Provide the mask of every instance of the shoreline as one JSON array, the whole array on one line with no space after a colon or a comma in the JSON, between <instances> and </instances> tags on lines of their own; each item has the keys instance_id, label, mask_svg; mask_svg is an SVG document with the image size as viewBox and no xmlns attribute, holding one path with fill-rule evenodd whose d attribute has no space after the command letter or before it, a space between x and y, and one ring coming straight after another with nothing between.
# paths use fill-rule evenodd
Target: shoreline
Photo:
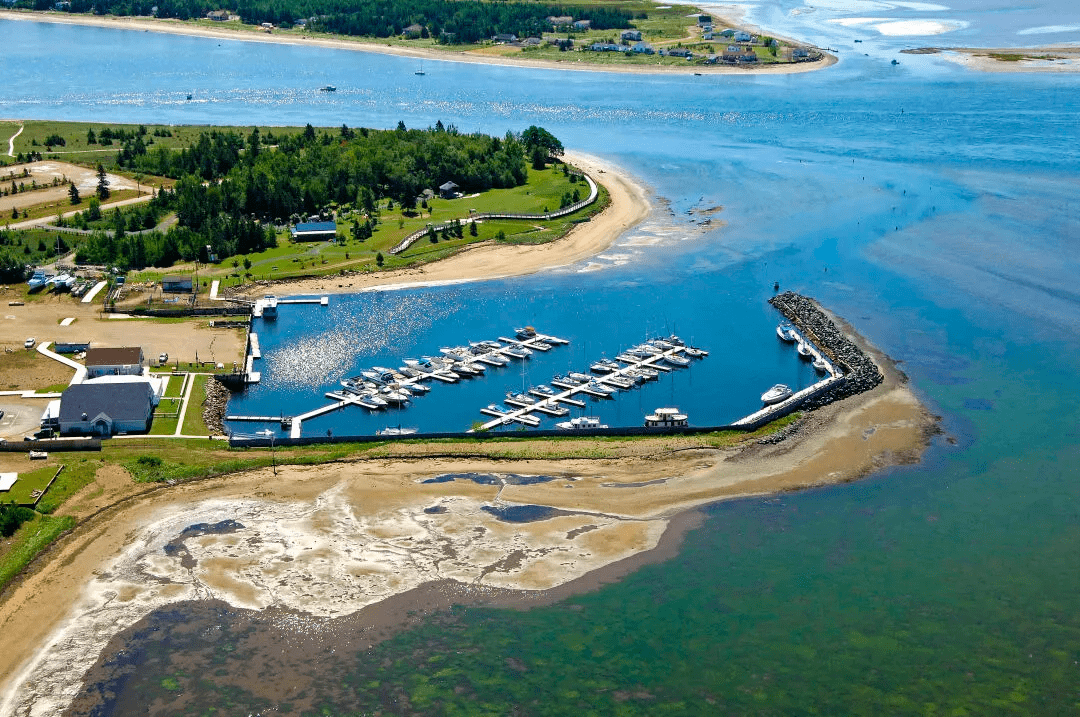
<instances>
[{"instance_id":1,"label":"shoreline","mask_svg":"<svg viewBox=\"0 0 1080 717\"><path fill-rule=\"evenodd\" d=\"M520 277L571 265L596 255L607 249L623 234L646 219L652 208L647 189L624 170L601 158L581 152L566 151L561 159L587 173L607 190L610 198L609 206L586 222L576 225L563 237L544 244L510 246L487 242L470 245L450 257L415 268L371 273L353 273L295 280L265 281L228 289L228 296L260 296L270 289L278 296L353 293L374 290L389 290Z\"/></svg>"},{"instance_id":2,"label":"shoreline","mask_svg":"<svg viewBox=\"0 0 1080 717\"><path fill-rule=\"evenodd\" d=\"M47 12L0 10L0 19L53 23L150 32L225 40L233 40L359 51L437 61L527 68L636 74L707 75L737 75L741 76L799 74L827 68L838 61L837 56L824 52L822 61L751 67L727 66L628 66L526 59L472 54L380 44L372 40L356 40L345 37L331 38L275 35L254 31L250 32L190 25L179 20L106 16L62 15Z\"/></svg>"},{"instance_id":3,"label":"shoreline","mask_svg":"<svg viewBox=\"0 0 1080 717\"><path fill-rule=\"evenodd\" d=\"M402 605L421 612L439 609L447 593L431 583L466 585L449 593L487 604L526 608L590 591L677 551L685 532L700 519L700 507L726 500L779 493L856 480L888 466L917 463L937 430L937 420L918 401L895 364L839 321L839 328L869 354L884 374L884 382L872 390L810 412L784 440L755 442L734 449L652 450L618 459L531 459L425 458L417 446L414 454L350 460L312 466L281 466L276 478L264 468L135 494L128 480L129 495L86 521L40 556L26 576L8 588L0 605L0 674L10 676L3 688L5 707L23 715L17 704L58 712L74 697L71 671L81 674L98 662L109 640L159 607L186 600L220 599L236 608L300 610L319 619L347 620L364 610L384 637L410 623L401 619ZM245 526L242 537L208 536L186 541L193 563L183 569L160 549L186 525L233 515ZM422 483L427 476L473 471L555 476L553 481L495 486L464 481ZM546 506L561 511L559 516L524 524L501 523L479 508L490 504ZM334 588L323 595L303 570L304 545L315 545L332 566L343 560L340 573L318 575ZM360 571L349 562L367 539L378 549ZM261 545L279 545L284 540L299 547L288 556L260 556ZM347 535L335 534L333 524L347 522ZM489 535L482 540L471 537L480 526ZM432 504L447 508L431 514Z\"/></svg>"}]
</instances>

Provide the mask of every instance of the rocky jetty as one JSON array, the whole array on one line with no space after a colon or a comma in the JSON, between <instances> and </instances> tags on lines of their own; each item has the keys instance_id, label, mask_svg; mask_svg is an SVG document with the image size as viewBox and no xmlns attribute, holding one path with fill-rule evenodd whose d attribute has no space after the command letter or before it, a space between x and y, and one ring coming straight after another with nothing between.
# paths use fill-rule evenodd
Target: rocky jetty
<instances>
[{"instance_id":1,"label":"rocky jetty","mask_svg":"<svg viewBox=\"0 0 1080 717\"><path fill-rule=\"evenodd\" d=\"M785 292L770 298L770 304L779 311L820 349L844 370L846 380L834 390L809 400L802 406L806 409L813 409L844 398L873 389L883 381L884 377L877 364L846 336L821 309L813 299L791 292Z\"/></svg>"},{"instance_id":2,"label":"rocky jetty","mask_svg":"<svg viewBox=\"0 0 1080 717\"><path fill-rule=\"evenodd\" d=\"M215 377L207 381L205 391L206 395L202 405L203 419L209 431L215 435L225 435L223 421L226 414L226 408L231 392Z\"/></svg>"}]
</instances>

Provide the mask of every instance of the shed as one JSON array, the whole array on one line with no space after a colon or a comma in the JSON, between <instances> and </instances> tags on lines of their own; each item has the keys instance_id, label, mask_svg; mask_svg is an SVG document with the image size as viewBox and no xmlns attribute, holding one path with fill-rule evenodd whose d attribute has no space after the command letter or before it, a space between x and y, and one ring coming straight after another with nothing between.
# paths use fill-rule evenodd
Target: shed
<instances>
[{"instance_id":1,"label":"shed","mask_svg":"<svg viewBox=\"0 0 1080 717\"><path fill-rule=\"evenodd\" d=\"M186 276L174 275L161 278L161 285L163 293L192 293L194 285L193 279L190 275Z\"/></svg>"},{"instance_id":2,"label":"shed","mask_svg":"<svg viewBox=\"0 0 1080 717\"><path fill-rule=\"evenodd\" d=\"M293 241L309 241L332 240L336 238L337 234L337 226L335 221L327 221L325 222L311 222L299 223L291 230L291 236Z\"/></svg>"},{"instance_id":3,"label":"shed","mask_svg":"<svg viewBox=\"0 0 1080 717\"><path fill-rule=\"evenodd\" d=\"M65 390L61 397L59 424L61 435L90 435L107 436L122 432L144 432L148 430L152 421L153 405L153 392L148 382L131 382L110 384L76 384Z\"/></svg>"}]
</instances>

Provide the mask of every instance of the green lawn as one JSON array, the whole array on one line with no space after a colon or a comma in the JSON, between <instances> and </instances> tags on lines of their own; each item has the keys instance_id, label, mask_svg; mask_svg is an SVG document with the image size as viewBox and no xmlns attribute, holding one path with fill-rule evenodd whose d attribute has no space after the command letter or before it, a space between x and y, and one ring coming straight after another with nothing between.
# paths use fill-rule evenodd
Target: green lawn
<instances>
[{"instance_id":1,"label":"green lawn","mask_svg":"<svg viewBox=\"0 0 1080 717\"><path fill-rule=\"evenodd\" d=\"M186 374L179 374L175 375L169 375L169 380L164 395L166 397L178 397L182 396L182 392L184 381Z\"/></svg>"},{"instance_id":2,"label":"green lawn","mask_svg":"<svg viewBox=\"0 0 1080 717\"><path fill-rule=\"evenodd\" d=\"M10 490L0 495L0 501L5 502L11 500L18 504L32 505L37 499L31 495L34 490L43 490L53 477L60 466L56 465L48 465L24 473L20 472L17 480Z\"/></svg>"},{"instance_id":3,"label":"green lawn","mask_svg":"<svg viewBox=\"0 0 1080 717\"><path fill-rule=\"evenodd\" d=\"M209 435L209 431L203 419L202 412L202 405L206 397L206 385L210 377L206 375L195 375L190 397L189 404L184 419L183 427L181 432L186 435Z\"/></svg>"}]
</instances>

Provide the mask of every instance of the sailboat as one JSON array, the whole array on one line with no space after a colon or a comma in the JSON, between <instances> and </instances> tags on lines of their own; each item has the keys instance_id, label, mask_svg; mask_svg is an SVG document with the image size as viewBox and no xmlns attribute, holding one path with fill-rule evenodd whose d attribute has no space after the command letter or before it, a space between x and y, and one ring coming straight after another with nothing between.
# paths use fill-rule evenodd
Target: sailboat
<instances>
[{"instance_id":1,"label":"sailboat","mask_svg":"<svg viewBox=\"0 0 1080 717\"><path fill-rule=\"evenodd\" d=\"M419 69L414 72L415 75L419 75L420 76L425 75L425 73L423 69L422 61L421 60Z\"/></svg>"}]
</instances>

